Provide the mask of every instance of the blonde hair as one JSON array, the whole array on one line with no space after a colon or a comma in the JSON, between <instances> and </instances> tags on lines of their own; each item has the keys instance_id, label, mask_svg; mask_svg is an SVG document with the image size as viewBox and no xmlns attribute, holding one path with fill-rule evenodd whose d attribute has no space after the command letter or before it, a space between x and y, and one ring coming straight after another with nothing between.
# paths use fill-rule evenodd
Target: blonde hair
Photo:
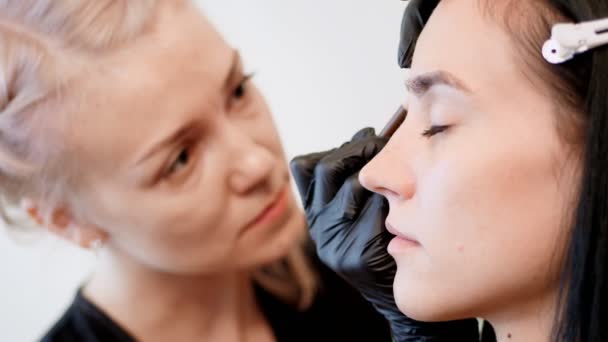
<instances>
[{"instance_id":1,"label":"blonde hair","mask_svg":"<svg viewBox=\"0 0 608 342\"><path fill-rule=\"evenodd\" d=\"M0 213L7 226L16 227L18 223L10 213L25 196L35 196L50 202L61 200L75 183L70 180L64 157L68 146L61 146L61 129L66 129L65 102L61 100L67 96L65 90L71 79L77 77L82 68L76 66L90 62L96 56L109 53L127 45L145 33L148 26L152 23L159 0L0 0ZM283 259L256 272L253 279L271 293L301 309L309 307L315 295L317 281L303 247L297 246ZM72 88L68 96L79 96ZM55 144L49 144L51 138Z\"/></svg>"}]
</instances>

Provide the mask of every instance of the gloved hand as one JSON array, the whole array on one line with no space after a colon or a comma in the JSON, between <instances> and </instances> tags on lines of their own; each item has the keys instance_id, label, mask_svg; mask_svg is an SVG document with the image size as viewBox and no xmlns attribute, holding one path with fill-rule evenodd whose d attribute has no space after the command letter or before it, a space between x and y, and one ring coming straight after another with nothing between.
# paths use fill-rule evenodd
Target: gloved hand
<instances>
[{"instance_id":1,"label":"gloved hand","mask_svg":"<svg viewBox=\"0 0 608 342\"><path fill-rule=\"evenodd\" d=\"M387 246L392 237L385 228L385 220L388 213L388 204L382 196L369 192L360 185L357 172L374 157L386 145L387 139L375 136L373 128L359 131L349 142L334 150L297 157L291 162L290 167L298 187L304 205L310 233L321 261L344 278L360 292L389 322L395 341L422 341L426 342L447 341L479 341L477 320L473 319L464 321L441 323L421 323L408 318L398 310L394 299L392 287L396 269L395 261L387 252Z\"/></svg>"}]
</instances>

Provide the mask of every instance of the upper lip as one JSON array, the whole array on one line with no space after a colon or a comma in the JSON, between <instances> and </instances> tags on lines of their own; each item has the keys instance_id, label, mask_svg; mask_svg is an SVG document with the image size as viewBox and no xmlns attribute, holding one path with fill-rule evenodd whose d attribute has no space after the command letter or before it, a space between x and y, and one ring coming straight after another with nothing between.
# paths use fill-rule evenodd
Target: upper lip
<instances>
[{"instance_id":1,"label":"upper lip","mask_svg":"<svg viewBox=\"0 0 608 342\"><path fill-rule=\"evenodd\" d=\"M256 216L246 225L246 227L250 226L256 222L270 209L276 204L285 190L285 187L283 187L278 191L274 192L271 198L271 202L264 206L262 210L260 210Z\"/></svg>"},{"instance_id":2,"label":"upper lip","mask_svg":"<svg viewBox=\"0 0 608 342\"><path fill-rule=\"evenodd\" d=\"M389 233L403 239L412 241L418 243L418 241L416 238L409 234L402 232L395 228L395 227L387 218L386 223L386 227L389 232Z\"/></svg>"}]
</instances>

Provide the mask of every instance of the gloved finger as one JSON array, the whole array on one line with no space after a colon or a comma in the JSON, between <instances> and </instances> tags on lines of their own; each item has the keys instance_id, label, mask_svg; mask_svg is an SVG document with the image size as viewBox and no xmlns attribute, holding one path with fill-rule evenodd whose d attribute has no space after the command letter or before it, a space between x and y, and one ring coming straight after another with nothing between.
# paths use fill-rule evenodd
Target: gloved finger
<instances>
[{"instance_id":1,"label":"gloved finger","mask_svg":"<svg viewBox=\"0 0 608 342\"><path fill-rule=\"evenodd\" d=\"M396 263L386 250L389 242L393 237L386 235L385 222L388 213L384 209L385 205L384 198L378 195L371 195L360 210L358 219L353 222L347 232L341 232L342 236L340 238L342 251L340 261L334 268L358 287L370 287L382 292L392 293L393 280L396 270Z\"/></svg>"},{"instance_id":2,"label":"gloved finger","mask_svg":"<svg viewBox=\"0 0 608 342\"><path fill-rule=\"evenodd\" d=\"M398 51L398 63L401 68L410 68L417 40L435 8L436 8L440 0L411 0L406 8L402 19L400 39Z\"/></svg>"},{"instance_id":3,"label":"gloved finger","mask_svg":"<svg viewBox=\"0 0 608 342\"><path fill-rule=\"evenodd\" d=\"M362 140L369 137L375 136L375 129L370 127L367 127L360 130L351 138L351 142Z\"/></svg>"},{"instance_id":4,"label":"gloved finger","mask_svg":"<svg viewBox=\"0 0 608 342\"><path fill-rule=\"evenodd\" d=\"M290 163L290 169L295 182L298 188L299 194L305 204L310 194L311 188L310 186L313 179L314 169L319 161L330 153L337 149L332 150L304 155L295 157ZM354 141L361 140L371 136L375 136L375 130L372 128L364 128L357 132L349 142L344 143L341 147L342 148Z\"/></svg>"},{"instance_id":5,"label":"gloved finger","mask_svg":"<svg viewBox=\"0 0 608 342\"><path fill-rule=\"evenodd\" d=\"M364 207L362 207L361 212L357 221L358 225L359 226L366 230L369 235L387 231L385 225L385 221L389 211L389 205L387 199L383 196L378 194L372 193L372 195L366 202Z\"/></svg>"},{"instance_id":6,"label":"gloved finger","mask_svg":"<svg viewBox=\"0 0 608 342\"><path fill-rule=\"evenodd\" d=\"M303 203L306 203L309 197L309 191L315 168L320 160L335 150L336 149L327 151L314 153L295 157L289 164L290 170L298 189L300 196L302 199Z\"/></svg>"},{"instance_id":7,"label":"gloved finger","mask_svg":"<svg viewBox=\"0 0 608 342\"><path fill-rule=\"evenodd\" d=\"M350 220L356 219L372 193L361 185L358 177L359 173L350 176L339 190L335 197L332 201L330 205L333 210L340 212L345 219Z\"/></svg>"},{"instance_id":8,"label":"gloved finger","mask_svg":"<svg viewBox=\"0 0 608 342\"><path fill-rule=\"evenodd\" d=\"M389 211L388 201L382 196L377 194L373 194L362 209L356 224L357 231L351 233L357 234L367 237L365 245L362 247L361 256L362 261L370 272L376 276L373 280L376 284L383 284L391 287L396 270L396 264L393 258L388 253L387 249L389 242L395 237L386 230L386 221Z\"/></svg>"},{"instance_id":9,"label":"gloved finger","mask_svg":"<svg viewBox=\"0 0 608 342\"><path fill-rule=\"evenodd\" d=\"M366 164L383 148L387 141L387 138L374 137L363 140L357 141L347 145L322 158L318 163L314 172L314 189L312 190L312 207L314 211L320 210L324 207L331 201L347 179L358 172Z\"/></svg>"}]
</instances>

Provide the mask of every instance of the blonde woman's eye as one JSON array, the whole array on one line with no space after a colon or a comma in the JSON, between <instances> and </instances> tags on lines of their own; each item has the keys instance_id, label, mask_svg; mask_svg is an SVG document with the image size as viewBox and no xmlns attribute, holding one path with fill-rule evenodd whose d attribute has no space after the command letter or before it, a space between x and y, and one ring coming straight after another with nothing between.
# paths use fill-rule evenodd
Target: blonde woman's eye
<instances>
[{"instance_id":1,"label":"blonde woman's eye","mask_svg":"<svg viewBox=\"0 0 608 342\"><path fill-rule=\"evenodd\" d=\"M238 100L241 99L246 96L247 92L247 83L253 78L254 74L247 74L249 75L245 75L241 81L233 91L232 95L234 99Z\"/></svg>"},{"instance_id":2,"label":"blonde woman's eye","mask_svg":"<svg viewBox=\"0 0 608 342\"><path fill-rule=\"evenodd\" d=\"M188 149L182 149L173 162L167 171L165 175L169 176L177 172L181 169L188 165L190 161L190 150Z\"/></svg>"}]
</instances>

